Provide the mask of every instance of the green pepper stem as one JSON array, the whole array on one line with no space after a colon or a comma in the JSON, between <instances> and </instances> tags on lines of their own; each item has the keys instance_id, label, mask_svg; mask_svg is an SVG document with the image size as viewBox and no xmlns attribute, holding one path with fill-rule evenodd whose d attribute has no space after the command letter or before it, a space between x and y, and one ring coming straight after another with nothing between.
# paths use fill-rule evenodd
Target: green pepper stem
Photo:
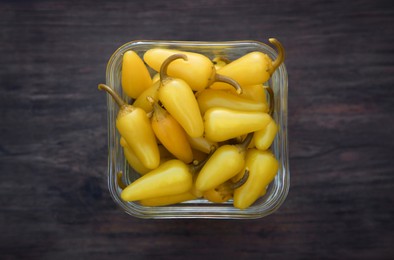
<instances>
[{"instance_id":1,"label":"green pepper stem","mask_svg":"<svg viewBox=\"0 0 394 260\"><path fill-rule=\"evenodd\" d=\"M210 158L216 150L216 147L212 145L211 148L211 150L207 157L203 159L203 160L199 162L196 160L194 160L192 165L189 166L190 170L190 172L194 174L200 171L202 168Z\"/></svg>"},{"instance_id":2,"label":"green pepper stem","mask_svg":"<svg viewBox=\"0 0 394 260\"><path fill-rule=\"evenodd\" d=\"M214 81L217 82L223 82L229 84L235 88L237 94L242 94L243 90L241 86L240 86L238 82L231 78L217 73L216 72Z\"/></svg>"},{"instance_id":3,"label":"green pepper stem","mask_svg":"<svg viewBox=\"0 0 394 260\"><path fill-rule=\"evenodd\" d=\"M285 51L283 45L275 38L269 38L270 43L274 45L277 48L278 54L277 58L273 61L272 66L272 67L269 71L270 74L272 75L275 70L279 67L284 60L285 58Z\"/></svg>"},{"instance_id":4,"label":"green pepper stem","mask_svg":"<svg viewBox=\"0 0 394 260\"><path fill-rule=\"evenodd\" d=\"M254 133L252 132L250 133L248 133L248 134L242 143L238 144L239 148L242 150L246 150L253 138Z\"/></svg>"},{"instance_id":5,"label":"green pepper stem","mask_svg":"<svg viewBox=\"0 0 394 260\"><path fill-rule=\"evenodd\" d=\"M246 168L244 174L240 180L235 183L231 186L231 190L232 188L233 190L238 188L242 186L247 181L249 177L249 170L250 169Z\"/></svg>"},{"instance_id":6,"label":"green pepper stem","mask_svg":"<svg viewBox=\"0 0 394 260\"><path fill-rule=\"evenodd\" d=\"M122 99L113 89L108 86L104 84L99 84L98 87L99 90L104 90L112 96L112 97L118 105L120 107L121 107L127 104L122 100Z\"/></svg>"},{"instance_id":7,"label":"green pepper stem","mask_svg":"<svg viewBox=\"0 0 394 260\"><path fill-rule=\"evenodd\" d=\"M168 65L172 62L178 59L182 59L186 61L188 60L187 56L184 54L178 53L170 56L163 62L160 68L160 73L159 71L160 79L161 83L167 79L168 78L167 71Z\"/></svg>"}]
</instances>

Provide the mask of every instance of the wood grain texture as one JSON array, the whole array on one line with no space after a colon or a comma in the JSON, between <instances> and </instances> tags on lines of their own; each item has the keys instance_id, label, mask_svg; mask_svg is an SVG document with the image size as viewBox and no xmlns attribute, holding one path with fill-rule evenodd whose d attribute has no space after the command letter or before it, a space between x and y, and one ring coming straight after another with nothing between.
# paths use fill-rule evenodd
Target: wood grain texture
<instances>
[{"instance_id":1,"label":"wood grain texture","mask_svg":"<svg viewBox=\"0 0 394 260\"><path fill-rule=\"evenodd\" d=\"M183 259L239 257L245 259L387 259L394 257L393 195L394 181L393 95L394 71L394 12L391 1L264 1L221 0L209 1L47 1L0 1L0 203L0 251L3 259L151 259L157 257ZM224 220L142 220L128 216L115 206L106 188L107 144L105 95L95 87L105 80L105 67L110 55L121 45L134 39L181 40L229 40L252 39L266 42L272 36L281 40L287 51L286 65L289 75L289 124L291 187L287 200L276 213L263 219L242 221Z\"/></svg>"}]
</instances>

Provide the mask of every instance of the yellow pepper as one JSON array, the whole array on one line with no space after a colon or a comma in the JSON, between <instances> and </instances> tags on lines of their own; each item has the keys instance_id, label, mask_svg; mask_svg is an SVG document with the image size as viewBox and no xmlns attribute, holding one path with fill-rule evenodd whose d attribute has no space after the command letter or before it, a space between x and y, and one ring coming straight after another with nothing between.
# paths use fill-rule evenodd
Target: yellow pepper
<instances>
[{"instance_id":1,"label":"yellow pepper","mask_svg":"<svg viewBox=\"0 0 394 260\"><path fill-rule=\"evenodd\" d=\"M245 161L245 155L247 147L252 139L253 135L251 132L241 144L235 145L223 145L218 148L212 155L208 160L199 173L195 182L196 189L203 192L212 189L229 180L236 175L243 169Z\"/></svg>"},{"instance_id":2,"label":"yellow pepper","mask_svg":"<svg viewBox=\"0 0 394 260\"><path fill-rule=\"evenodd\" d=\"M255 51L247 54L219 69L218 72L220 74L231 78L237 82L243 87L252 85L261 84L267 81L273 73L280 65L284 59L284 48L278 40L274 38L270 38L269 40L278 50L278 55L275 61L272 61L268 55L261 52ZM225 83L217 82L213 84L212 83L211 88L218 89L227 89L230 87Z\"/></svg>"},{"instance_id":3,"label":"yellow pepper","mask_svg":"<svg viewBox=\"0 0 394 260\"><path fill-rule=\"evenodd\" d=\"M238 83L230 78L216 73L215 67L211 60L202 54L190 52L159 48L149 49L145 54L143 58L148 65L158 72L166 59L175 54L183 54L186 59L174 61L171 65L168 66L168 75L172 77L182 79L195 91L203 90L216 81L232 85L240 94L242 90Z\"/></svg>"},{"instance_id":4,"label":"yellow pepper","mask_svg":"<svg viewBox=\"0 0 394 260\"><path fill-rule=\"evenodd\" d=\"M267 113L262 112L250 111L240 111L232 109L224 108L217 108L212 108L206 111L204 115L205 137L210 140L217 142L223 141L238 137L251 132L257 131L262 129L269 123L270 117Z\"/></svg>"},{"instance_id":5,"label":"yellow pepper","mask_svg":"<svg viewBox=\"0 0 394 260\"><path fill-rule=\"evenodd\" d=\"M123 148L125 158L132 168L140 174L143 175L150 171L150 169L144 166L137 156L136 155L128 145L124 138L122 136L120 139L120 144Z\"/></svg>"},{"instance_id":6,"label":"yellow pepper","mask_svg":"<svg viewBox=\"0 0 394 260\"><path fill-rule=\"evenodd\" d=\"M197 198L190 192L188 191L183 193L172 195L162 197L158 197L140 200L141 205L146 206L164 206L171 205L194 199Z\"/></svg>"},{"instance_id":7,"label":"yellow pepper","mask_svg":"<svg viewBox=\"0 0 394 260\"><path fill-rule=\"evenodd\" d=\"M160 156L155 137L148 118L145 111L142 109L129 105L123 101L117 93L105 84L99 84L98 88L108 92L119 106L120 108L116 120L116 126L121 136L125 139L127 143L134 152L138 158L146 168L153 169L159 165L160 161Z\"/></svg>"},{"instance_id":8,"label":"yellow pepper","mask_svg":"<svg viewBox=\"0 0 394 260\"><path fill-rule=\"evenodd\" d=\"M234 183L230 181L227 181L219 185L219 186L204 192L203 194L204 198L212 202L217 203L222 203L227 201L233 197L234 190L239 187L243 185L246 181L248 177L248 171L246 171L243 175L243 176L238 182Z\"/></svg>"},{"instance_id":9,"label":"yellow pepper","mask_svg":"<svg viewBox=\"0 0 394 260\"><path fill-rule=\"evenodd\" d=\"M135 99L146 89L152 85L152 80L148 70L143 61L138 55L138 54L131 50L124 52L123 56L121 78L123 91L130 97Z\"/></svg>"},{"instance_id":10,"label":"yellow pepper","mask_svg":"<svg viewBox=\"0 0 394 260\"><path fill-rule=\"evenodd\" d=\"M209 109L215 107L219 107L239 110L244 111L259 111L268 112L268 108L266 103L256 101L243 98L237 95L234 95L226 91L220 90L206 89L206 90L199 92L197 96L197 100L201 113L203 114Z\"/></svg>"},{"instance_id":11,"label":"yellow pepper","mask_svg":"<svg viewBox=\"0 0 394 260\"><path fill-rule=\"evenodd\" d=\"M262 150L267 150L272 144L278 131L278 127L275 121L271 116L270 118L270 122L268 123L266 127L261 130L255 132L254 135L252 142L257 149Z\"/></svg>"},{"instance_id":12,"label":"yellow pepper","mask_svg":"<svg viewBox=\"0 0 394 260\"><path fill-rule=\"evenodd\" d=\"M162 162L159 167L147 173L125 188L121 194L121 198L126 201L145 200L145 199L162 198L160 201L169 201L173 195L179 195L185 193L190 193L196 198L202 196L202 192L196 189L195 184L196 173L205 165L209 157L208 157L199 162L193 162L193 164L186 164L180 160L176 159L172 159Z\"/></svg>"},{"instance_id":13,"label":"yellow pepper","mask_svg":"<svg viewBox=\"0 0 394 260\"><path fill-rule=\"evenodd\" d=\"M189 191L192 187L192 174L189 168L186 164L179 160L174 159L163 163L157 168L147 173L126 187L121 193L121 198L125 201L133 201L154 198L180 194Z\"/></svg>"},{"instance_id":14,"label":"yellow pepper","mask_svg":"<svg viewBox=\"0 0 394 260\"><path fill-rule=\"evenodd\" d=\"M150 96L147 97L148 101L153 104L153 114L151 120L152 128L156 136L161 143L161 144L165 146L169 152L179 159L186 163L189 163L193 161L193 155L191 147L188 141L186 132L178 122Z\"/></svg>"},{"instance_id":15,"label":"yellow pepper","mask_svg":"<svg viewBox=\"0 0 394 260\"><path fill-rule=\"evenodd\" d=\"M255 85L245 86L244 85L242 94L238 96L247 99L253 100L260 103L265 103L267 106L267 99L265 91L265 87L261 84L259 84Z\"/></svg>"},{"instance_id":16,"label":"yellow pepper","mask_svg":"<svg viewBox=\"0 0 394 260\"><path fill-rule=\"evenodd\" d=\"M147 99L148 96L152 97L155 100L159 99L158 98L158 93L160 85L160 81L158 80L153 83L153 85L141 93L135 101L134 100L133 106L141 108L146 112L149 113L151 112L153 108L152 105Z\"/></svg>"},{"instance_id":17,"label":"yellow pepper","mask_svg":"<svg viewBox=\"0 0 394 260\"><path fill-rule=\"evenodd\" d=\"M123 148L125 157L130 166L137 172L142 175L146 174L148 172L152 170L150 169L145 167L135 154L131 148L127 145L127 143L123 137L120 138L120 143ZM162 145L158 145L160 156L160 164L161 164L167 161L176 158Z\"/></svg>"},{"instance_id":18,"label":"yellow pepper","mask_svg":"<svg viewBox=\"0 0 394 260\"><path fill-rule=\"evenodd\" d=\"M234 194L234 207L241 209L245 209L252 205L263 193L264 195L267 186L275 177L277 173L278 169L278 162L272 153L268 151L263 151L255 149L251 149L247 151L245 165L245 169L249 169L249 176L246 182L239 188L235 189Z\"/></svg>"},{"instance_id":19,"label":"yellow pepper","mask_svg":"<svg viewBox=\"0 0 394 260\"><path fill-rule=\"evenodd\" d=\"M231 90L227 90L229 94L230 93L233 94L239 97L251 100L264 104L264 106L268 107L267 112L272 115L274 107L274 93L271 87L265 86L261 84L256 84L258 85L245 86L243 87L243 91L240 95L235 93ZM268 95L269 99L267 101L267 97L266 92L268 92L269 96Z\"/></svg>"},{"instance_id":20,"label":"yellow pepper","mask_svg":"<svg viewBox=\"0 0 394 260\"><path fill-rule=\"evenodd\" d=\"M196 187L196 179L198 175L194 173L193 178L193 183L192 187L189 192L196 198L201 198L203 195L202 191L198 190Z\"/></svg>"},{"instance_id":21,"label":"yellow pepper","mask_svg":"<svg viewBox=\"0 0 394 260\"><path fill-rule=\"evenodd\" d=\"M204 126L199 108L193 92L186 82L181 79L173 78L166 75L167 68L170 63L178 59L187 59L185 55L181 54L176 54L171 56L163 62L163 64L160 70L160 75L161 85L159 89L159 99L167 110L178 122L184 129L189 136L194 137L199 137L203 135L204 130Z\"/></svg>"}]
</instances>

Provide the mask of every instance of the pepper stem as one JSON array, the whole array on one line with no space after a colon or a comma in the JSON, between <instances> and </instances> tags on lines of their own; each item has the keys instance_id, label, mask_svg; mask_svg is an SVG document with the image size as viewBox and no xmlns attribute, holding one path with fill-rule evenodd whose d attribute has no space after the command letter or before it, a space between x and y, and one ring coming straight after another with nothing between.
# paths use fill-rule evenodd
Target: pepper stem
<instances>
[{"instance_id":1,"label":"pepper stem","mask_svg":"<svg viewBox=\"0 0 394 260\"><path fill-rule=\"evenodd\" d=\"M157 120L158 119L168 116L167 115L167 111L162 108L159 104L153 97L149 96L146 97L146 98L148 102L152 105L153 110L150 112L152 113L151 118L154 114Z\"/></svg>"},{"instance_id":2,"label":"pepper stem","mask_svg":"<svg viewBox=\"0 0 394 260\"><path fill-rule=\"evenodd\" d=\"M244 174L240 180L239 180L231 186L231 190L232 188L233 190L238 188L242 186L248 179L249 175L249 170L250 169L246 168Z\"/></svg>"},{"instance_id":3,"label":"pepper stem","mask_svg":"<svg viewBox=\"0 0 394 260\"><path fill-rule=\"evenodd\" d=\"M272 75L275 70L279 67L284 60L285 58L285 52L284 48L280 42L275 38L269 38L270 43L274 45L277 48L278 54L277 58L273 61L272 66L272 67L269 71L270 74Z\"/></svg>"},{"instance_id":4,"label":"pepper stem","mask_svg":"<svg viewBox=\"0 0 394 260\"><path fill-rule=\"evenodd\" d=\"M240 86L238 82L231 78L217 73L216 72L214 81L217 82L223 82L229 84L235 88L237 94L242 94L243 91L241 86Z\"/></svg>"},{"instance_id":5,"label":"pepper stem","mask_svg":"<svg viewBox=\"0 0 394 260\"><path fill-rule=\"evenodd\" d=\"M210 158L216 150L216 148L215 146L211 146L211 150L207 157L203 159L203 160L199 162L196 160L194 160L192 165L188 166L190 167L190 172L194 174L201 170L202 168Z\"/></svg>"},{"instance_id":6,"label":"pepper stem","mask_svg":"<svg viewBox=\"0 0 394 260\"><path fill-rule=\"evenodd\" d=\"M163 62L160 68L160 72L159 73L161 82L165 81L168 77L167 72L168 65L172 62L178 59L182 59L186 61L188 60L187 56L184 54L178 53L170 56Z\"/></svg>"},{"instance_id":7,"label":"pepper stem","mask_svg":"<svg viewBox=\"0 0 394 260\"><path fill-rule=\"evenodd\" d=\"M122 100L122 99L113 89L108 86L104 84L99 84L98 87L99 90L104 90L112 96L112 97L118 105L120 107L121 107L127 104Z\"/></svg>"},{"instance_id":8,"label":"pepper stem","mask_svg":"<svg viewBox=\"0 0 394 260\"><path fill-rule=\"evenodd\" d=\"M240 149L242 150L246 150L253 138L254 132L250 132L252 133L248 133L248 134L244 140L241 144L239 144Z\"/></svg>"}]
</instances>

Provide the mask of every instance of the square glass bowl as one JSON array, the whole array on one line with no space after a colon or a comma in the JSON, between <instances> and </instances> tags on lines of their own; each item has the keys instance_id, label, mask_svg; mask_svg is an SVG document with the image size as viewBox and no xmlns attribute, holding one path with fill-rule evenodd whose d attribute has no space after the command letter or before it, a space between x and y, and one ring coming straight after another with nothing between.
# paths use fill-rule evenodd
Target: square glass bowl
<instances>
[{"instance_id":1,"label":"square glass bowl","mask_svg":"<svg viewBox=\"0 0 394 260\"><path fill-rule=\"evenodd\" d=\"M121 189L118 184L118 172L123 171L122 181L127 185L141 176L129 166L123 155L123 150L119 143L120 136L115 126L115 122L118 111L118 106L109 95L107 99L108 117L108 180L109 190L115 202L127 213L135 217L156 219L171 218L204 218L227 219L253 219L266 216L277 210L286 198L290 186L287 135L287 105L288 79L285 66L283 63L265 84L271 87L274 93L275 104L273 116L279 127L277 135L271 148L279 163L279 170L273 182L269 185L266 195L260 198L249 208L242 210L233 207L232 200L224 203L213 203L203 199L198 199L169 206L151 207L141 205L137 202L125 202L120 197ZM121 82L122 56L127 50L134 50L141 58L146 51L156 47L167 48L200 53L212 59L216 56L219 56L234 60L252 51L259 51L265 53L274 60L277 55L276 51L268 45L255 41L206 42L166 41L133 41L123 45L113 53L108 63L106 73L106 84L111 87L129 103L133 101L122 92ZM152 76L157 72L150 70Z\"/></svg>"}]
</instances>

